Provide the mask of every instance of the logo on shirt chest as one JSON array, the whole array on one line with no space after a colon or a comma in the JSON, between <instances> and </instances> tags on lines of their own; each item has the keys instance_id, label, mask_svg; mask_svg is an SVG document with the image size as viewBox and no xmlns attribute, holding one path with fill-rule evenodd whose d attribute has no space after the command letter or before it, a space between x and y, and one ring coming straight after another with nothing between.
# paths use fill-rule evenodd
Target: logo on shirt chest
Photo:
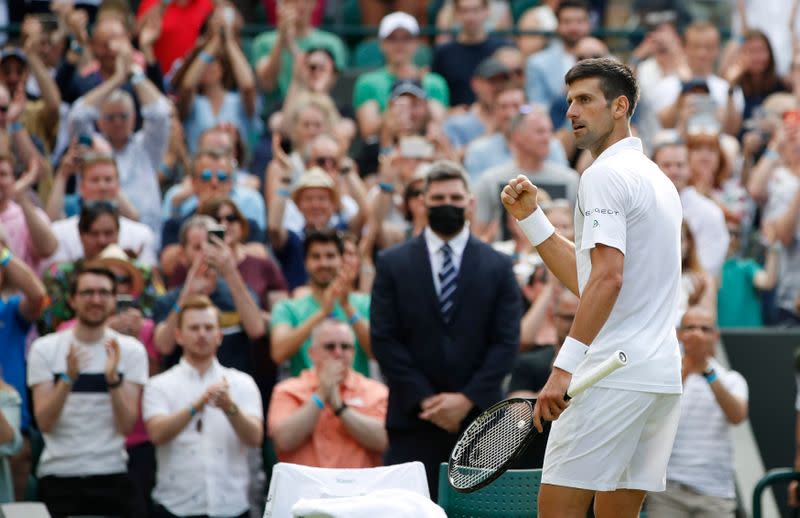
<instances>
[{"instance_id":1,"label":"logo on shirt chest","mask_svg":"<svg viewBox=\"0 0 800 518\"><path fill-rule=\"evenodd\" d=\"M593 208L595 209L585 211L584 216L591 216L594 212L594 214L613 215L619 215L620 213L618 210L605 208Z\"/></svg>"}]
</instances>

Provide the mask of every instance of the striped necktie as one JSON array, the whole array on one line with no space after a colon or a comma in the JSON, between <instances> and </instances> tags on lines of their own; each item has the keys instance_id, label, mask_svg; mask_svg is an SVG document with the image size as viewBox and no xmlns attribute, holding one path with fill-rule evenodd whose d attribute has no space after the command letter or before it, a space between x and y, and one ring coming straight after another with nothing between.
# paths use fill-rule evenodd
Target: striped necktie
<instances>
[{"instance_id":1,"label":"striped necktie","mask_svg":"<svg viewBox=\"0 0 800 518\"><path fill-rule=\"evenodd\" d=\"M445 243L441 249L443 256L442 270L438 273L440 284L439 301L442 314L445 321L449 322L453 312L458 273L452 258L453 251L449 244Z\"/></svg>"}]
</instances>

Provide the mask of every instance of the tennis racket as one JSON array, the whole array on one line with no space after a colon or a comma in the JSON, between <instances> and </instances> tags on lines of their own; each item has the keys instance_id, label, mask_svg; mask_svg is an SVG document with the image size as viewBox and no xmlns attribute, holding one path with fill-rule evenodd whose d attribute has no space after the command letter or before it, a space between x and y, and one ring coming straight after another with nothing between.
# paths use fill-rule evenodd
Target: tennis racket
<instances>
[{"instance_id":1,"label":"tennis racket","mask_svg":"<svg viewBox=\"0 0 800 518\"><path fill-rule=\"evenodd\" d=\"M511 398L497 403L480 414L462 433L453 449L448 464L448 477L450 485L457 491L463 493L470 493L489 485L511 467L538 433L533 424L534 399ZM565 395L565 400L575 397L596 383L628 363L625 352L618 351L579 379L573 379Z\"/></svg>"}]
</instances>

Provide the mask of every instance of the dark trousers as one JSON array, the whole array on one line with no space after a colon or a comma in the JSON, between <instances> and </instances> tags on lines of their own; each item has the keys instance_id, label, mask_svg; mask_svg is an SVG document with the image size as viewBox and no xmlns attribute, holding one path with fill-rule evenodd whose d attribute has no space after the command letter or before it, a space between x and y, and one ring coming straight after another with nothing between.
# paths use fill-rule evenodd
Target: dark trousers
<instances>
[{"instance_id":1,"label":"dark trousers","mask_svg":"<svg viewBox=\"0 0 800 518\"><path fill-rule=\"evenodd\" d=\"M45 476L39 480L39 498L46 506L52 518L64 518L74 515L90 515L111 516L123 518L134 518L130 512L130 485L127 473L89 476L83 477L65 477Z\"/></svg>"},{"instance_id":2,"label":"dark trousers","mask_svg":"<svg viewBox=\"0 0 800 518\"><path fill-rule=\"evenodd\" d=\"M424 423L422 428L411 430L388 430L389 446L384 458L385 464L389 465L415 461L421 461L425 467L431 498L435 503L438 498L438 485L439 467L442 462L447 462L458 437L458 434L451 434L429 423Z\"/></svg>"},{"instance_id":3,"label":"dark trousers","mask_svg":"<svg viewBox=\"0 0 800 518\"><path fill-rule=\"evenodd\" d=\"M152 518L210 518L206 515L199 515L183 516L175 515L171 513L163 506L156 504L153 512ZM249 510L240 515L230 518L247 518L249 515Z\"/></svg>"},{"instance_id":4,"label":"dark trousers","mask_svg":"<svg viewBox=\"0 0 800 518\"><path fill-rule=\"evenodd\" d=\"M131 511L133 516L140 517L150 517L152 507L151 494L155 484L156 467L155 450L153 445L150 441L128 448L128 470L131 487Z\"/></svg>"}]
</instances>

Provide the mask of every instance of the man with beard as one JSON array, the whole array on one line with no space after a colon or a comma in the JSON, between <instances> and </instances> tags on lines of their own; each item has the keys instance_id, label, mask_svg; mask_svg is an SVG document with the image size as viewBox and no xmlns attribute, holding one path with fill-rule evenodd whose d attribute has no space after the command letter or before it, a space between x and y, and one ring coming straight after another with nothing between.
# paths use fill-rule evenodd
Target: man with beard
<instances>
[{"instance_id":1,"label":"man with beard","mask_svg":"<svg viewBox=\"0 0 800 518\"><path fill-rule=\"evenodd\" d=\"M355 353L353 357L353 369L362 375L369 376L368 357L371 353L369 323L368 319L370 302L369 296L350 292L356 273L343 268L344 242L337 231L328 229L309 232L304 241L305 268L308 272L311 294L281 301L273 307L271 325L271 355L277 365L289 359L291 375L296 376L303 370L312 367L312 360L309 354L313 329L325 319L330 318L348 323L355 335Z\"/></svg>"},{"instance_id":2,"label":"man with beard","mask_svg":"<svg viewBox=\"0 0 800 518\"><path fill-rule=\"evenodd\" d=\"M384 461L389 464L420 460L425 466L432 498L436 499L439 463L447 460L461 430L481 411L501 399L501 382L511 369L519 342L520 296L509 258L497 252L471 234L465 220L474 209L475 202L469 190L466 172L456 162L440 161L432 164L426 177L424 192L429 224L421 235L382 253L378 259L371 304L371 341L375 355L389 387L389 402L386 425L390 444Z\"/></svg>"},{"instance_id":3,"label":"man with beard","mask_svg":"<svg viewBox=\"0 0 800 518\"><path fill-rule=\"evenodd\" d=\"M129 487L126 464L125 437L133 428L137 418L140 392L148 376L148 362L145 348L138 340L114 331L106 325L107 319L116 312L116 280L112 271L102 268L86 268L76 274L70 293L70 302L77 316L77 324L71 329L39 338L32 344L28 359L28 384L32 390L34 415L44 437L45 447L38 465L39 495L53 517L76 515L100 515L129 516Z\"/></svg>"}]
</instances>

